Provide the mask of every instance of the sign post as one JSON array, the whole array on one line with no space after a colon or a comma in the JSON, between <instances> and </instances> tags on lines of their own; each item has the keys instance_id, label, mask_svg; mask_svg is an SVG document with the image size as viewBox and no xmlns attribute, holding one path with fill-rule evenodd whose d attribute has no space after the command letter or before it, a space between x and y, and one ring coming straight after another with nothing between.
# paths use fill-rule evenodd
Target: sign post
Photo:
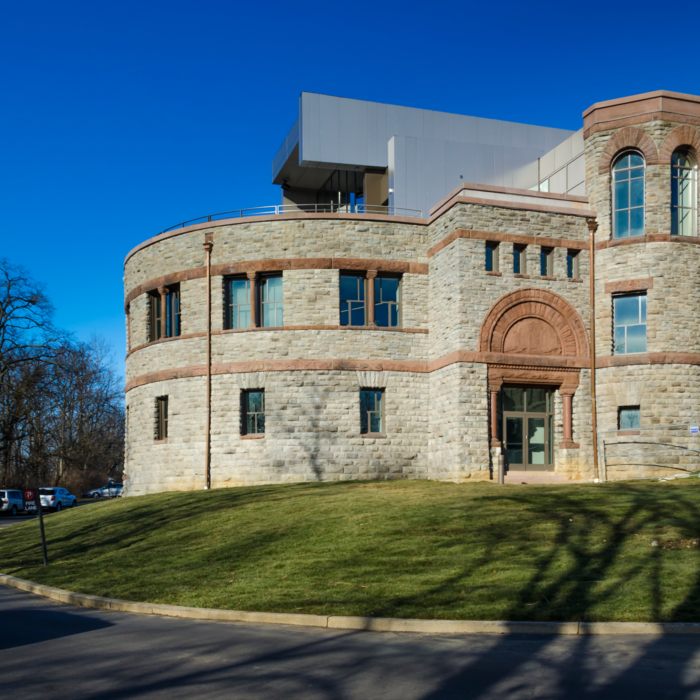
<instances>
[{"instance_id":1,"label":"sign post","mask_svg":"<svg viewBox=\"0 0 700 700\"><path fill-rule=\"evenodd\" d=\"M33 491L28 489L24 492L25 502L34 502L35 507L38 514L41 534L44 566L48 566L48 562L46 542L43 520L43 515L41 503L41 498L39 488Z\"/></svg>"}]
</instances>

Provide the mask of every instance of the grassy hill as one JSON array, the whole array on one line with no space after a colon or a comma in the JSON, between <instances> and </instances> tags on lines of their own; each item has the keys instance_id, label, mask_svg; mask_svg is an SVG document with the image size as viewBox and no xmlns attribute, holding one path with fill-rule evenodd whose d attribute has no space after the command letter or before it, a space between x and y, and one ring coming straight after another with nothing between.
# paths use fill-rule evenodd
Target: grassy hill
<instances>
[{"instance_id":1,"label":"grassy hill","mask_svg":"<svg viewBox=\"0 0 700 700\"><path fill-rule=\"evenodd\" d=\"M124 498L49 515L45 520L51 565L42 568L38 522L31 521L0 531L0 572L76 591L131 600L205 607L263 611L451 619L700 621L700 480L688 479L673 482L569 486L500 486L492 484L456 484L422 481L336 483L254 487Z\"/></svg>"}]
</instances>

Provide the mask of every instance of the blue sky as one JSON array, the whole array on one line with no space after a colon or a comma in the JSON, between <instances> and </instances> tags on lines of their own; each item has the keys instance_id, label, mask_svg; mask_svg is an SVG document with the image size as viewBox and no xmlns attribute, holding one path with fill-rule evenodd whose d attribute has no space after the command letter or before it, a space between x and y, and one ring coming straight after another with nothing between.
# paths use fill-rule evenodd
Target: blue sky
<instances>
[{"instance_id":1,"label":"blue sky","mask_svg":"<svg viewBox=\"0 0 700 700\"><path fill-rule=\"evenodd\" d=\"M696 24L700 12L693 3L681 11L638 2L540 3L325 3L181 1L50 2L5 3L0 16L1 157L0 194L0 255L27 267L46 287L57 309L57 322L83 340L98 332L112 343L120 370L125 350L122 277L124 256L132 247L172 224L210 212L279 203L279 188L270 185L271 160L298 113L298 96L303 90L570 129L580 129L582 111L594 102L658 89L700 94L700 74L679 40Z\"/></svg>"}]
</instances>

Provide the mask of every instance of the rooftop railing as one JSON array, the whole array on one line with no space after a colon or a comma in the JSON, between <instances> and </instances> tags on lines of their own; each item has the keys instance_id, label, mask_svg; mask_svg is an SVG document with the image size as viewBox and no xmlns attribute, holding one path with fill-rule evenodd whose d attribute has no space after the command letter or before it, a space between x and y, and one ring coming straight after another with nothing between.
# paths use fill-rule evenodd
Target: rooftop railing
<instances>
[{"instance_id":1,"label":"rooftop railing","mask_svg":"<svg viewBox=\"0 0 700 700\"><path fill-rule=\"evenodd\" d=\"M179 223L162 231L164 233L188 226L200 223L206 223L223 219L268 216L295 213L339 213L362 214L374 214L412 218L422 218L422 211L388 206L360 204L331 204L297 204L275 205L227 211L200 217Z\"/></svg>"}]
</instances>

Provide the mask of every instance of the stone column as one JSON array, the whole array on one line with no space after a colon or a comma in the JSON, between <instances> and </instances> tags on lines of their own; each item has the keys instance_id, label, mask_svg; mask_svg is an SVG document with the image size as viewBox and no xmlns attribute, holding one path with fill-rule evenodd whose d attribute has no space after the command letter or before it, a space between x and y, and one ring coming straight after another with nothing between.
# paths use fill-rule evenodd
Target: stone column
<instances>
[{"instance_id":1,"label":"stone column","mask_svg":"<svg viewBox=\"0 0 700 700\"><path fill-rule=\"evenodd\" d=\"M572 433L572 402L574 391L570 388L563 386L559 390L563 400L563 440L560 444L560 448L565 449L579 449L579 444L573 442ZM553 439L552 435L549 439Z\"/></svg>"},{"instance_id":2,"label":"stone column","mask_svg":"<svg viewBox=\"0 0 700 700\"><path fill-rule=\"evenodd\" d=\"M491 436L490 447L501 447L501 442L498 438L498 397L499 389L495 388L490 388L490 428Z\"/></svg>"},{"instance_id":3,"label":"stone column","mask_svg":"<svg viewBox=\"0 0 700 700\"><path fill-rule=\"evenodd\" d=\"M164 287L159 287L157 290L160 296L161 306L161 339L166 338L167 334L167 299L168 289Z\"/></svg>"},{"instance_id":4,"label":"stone column","mask_svg":"<svg viewBox=\"0 0 700 700\"><path fill-rule=\"evenodd\" d=\"M258 323L257 322L257 272L247 272L247 277L250 282L250 294L251 314L250 328L257 327Z\"/></svg>"},{"instance_id":5,"label":"stone column","mask_svg":"<svg viewBox=\"0 0 700 700\"><path fill-rule=\"evenodd\" d=\"M368 313L367 326L372 327L376 327L375 318L375 302L374 281L377 275L377 270L367 270L366 277L368 281L367 297Z\"/></svg>"}]
</instances>

